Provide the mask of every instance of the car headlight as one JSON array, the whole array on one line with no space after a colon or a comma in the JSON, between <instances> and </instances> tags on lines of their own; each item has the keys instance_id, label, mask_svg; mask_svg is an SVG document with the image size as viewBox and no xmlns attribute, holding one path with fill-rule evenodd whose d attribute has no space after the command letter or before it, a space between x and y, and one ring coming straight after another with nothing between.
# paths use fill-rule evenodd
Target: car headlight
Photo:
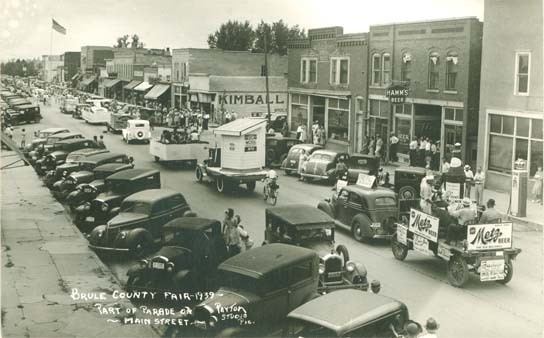
<instances>
[{"instance_id":1,"label":"car headlight","mask_svg":"<svg viewBox=\"0 0 544 338\"><path fill-rule=\"evenodd\" d=\"M104 212L108 211L109 207L109 205L105 202L103 202L101 206L101 210Z\"/></svg>"},{"instance_id":2,"label":"car headlight","mask_svg":"<svg viewBox=\"0 0 544 338\"><path fill-rule=\"evenodd\" d=\"M67 176L68 172L66 170L62 172L62 176L64 177Z\"/></svg>"},{"instance_id":3,"label":"car headlight","mask_svg":"<svg viewBox=\"0 0 544 338\"><path fill-rule=\"evenodd\" d=\"M139 261L139 266L142 268L144 268L148 266L148 261L144 259Z\"/></svg>"},{"instance_id":4,"label":"car headlight","mask_svg":"<svg viewBox=\"0 0 544 338\"><path fill-rule=\"evenodd\" d=\"M126 239L127 235L128 234L124 231L120 233L120 239Z\"/></svg>"},{"instance_id":5,"label":"car headlight","mask_svg":"<svg viewBox=\"0 0 544 338\"><path fill-rule=\"evenodd\" d=\"M103 236L104 232L104 230L98 230L97 235L98 238L101 238Z\"/></svg>"},{"instance_id":6,"label":"car headlight","mask_svg":"<svg viewBox=\"0 0 544 338\"><path fill-rule=\"evenodd\" d=\"M173 272L174 268L174 264L171 262L170 261L167 265L166 269L169 273Z\"/></svg>"},{"instance_id":7,"label":"car headlight","mask_svg":"<svg viewBox=\"0 0 544 338\"><path fill-rule=\"evenodd\" d=\"M356 267L354 262L348 261L346 264L346 269L348 272L352 272L354 271Z\"/></svg>"},{"instance_id":8,"label":"car headlight","mask_svg":"<svg viewBox=\"0 0 544 338\"><path fill-rule=\"evenodd\" d=\"M318 270L320 275L325 273L325 266L322 264L319 265L319 270Z\"/></svg>"}]
</instances>

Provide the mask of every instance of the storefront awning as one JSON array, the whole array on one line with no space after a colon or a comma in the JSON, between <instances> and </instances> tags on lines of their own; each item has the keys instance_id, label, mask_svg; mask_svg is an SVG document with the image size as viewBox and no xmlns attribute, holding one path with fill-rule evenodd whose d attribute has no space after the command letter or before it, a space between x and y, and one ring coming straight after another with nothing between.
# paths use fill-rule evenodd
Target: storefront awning
<instances>
[{"instance_id":1,"label":"storefront awning","mask_svg":"<svg viewBox=\"0 0 544 338\"><path fill-rule=\"evenodd\" d=\"M132 81L128 83L128 84L124 86L124 89L132 90L142 82L137 80L132 80Z\"/></svg>"},{"instance_id":2,"label":"storefront awning","mask_svg":"<svg viewBox=\"0 0 544 338\"><path fill-rule=\"evenodd\" d=\"M147 90L153 87L154 86L148 83L149 82L144 81L134 88L135 91L142 91L142 92Z\"/></svg>"},{"instance_id":3,"label":"storefront awning","mask_svg":"<svg viewBox=\"0 0 544 338\"><path fill-rule=\"evenodd\" d=\"M81 81L81 85L85 87L89 85L96 80L96 77L94 76L87 78Z\"/></svg>"},{"instance_id":4,"label":"storefront awning","mask_svg":"<svg viewBox=\"0 0 544 338\"><path fill-rule=\"evenodd\" d=\"M119 79L107 79L106 81L105 79L104 86L105 88L109 88L113 87L122 81Z\"/></svg>"},{"instance_id":5,"label":"storefront awning","mask_svg":"<svg viewBox=\"0 0 544 338\"><path fill-rule=\"evenodd\" d=\"M170 87L169 85L163 84L156 84L144 97L144 99L148 99L155 100L157 99L167 91Z\"/></svg>"}]
</instances>

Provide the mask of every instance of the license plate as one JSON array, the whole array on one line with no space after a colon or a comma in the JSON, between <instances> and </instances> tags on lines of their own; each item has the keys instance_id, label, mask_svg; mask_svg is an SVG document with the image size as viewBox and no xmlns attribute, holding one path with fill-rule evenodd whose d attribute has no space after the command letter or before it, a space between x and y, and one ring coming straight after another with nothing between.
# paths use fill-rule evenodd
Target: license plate
<instances>
[{"instance_id":1,"label":"license plate","mask_svg":"<svg viewBox=\"0 0 544 338\"><path fill-rule=\"evenodd\" d=\"M91 193L92 190L90 188L86 188L82 191L84 191L84 193Z\"/></svg>"},{"instance_id":2,"label":"license plate","mask_svg":"<svg viewBox=\"0 0 544 338\"><path fill-rule=\"evenodd\" d=\"M340 277L342 274L342 272L329 272L331 273L327 273L328 277Z\"/></svg>"},{"instance_id":3,"label":"license plate","mask_svg":"<svg viewBox=\"0 0 544 338\"><path fill-rule=\"evenodd\" d=\"M480 266L480 281L489 281L500 280L504 279L505 275L504 270L504 259L498 259L492 258L494 259L482 259Z\"/></svg>"},{"instance_id":4,"label":"license plate","mask_svg":"<svg viewBox=\"0 0 544 338\"><path fill-rule=\"evenodd\" d=\"M88 222L94 222L95 220L95 218L91 216L89 216L84 219Z\"/></svg>"},{"instance_id":5,"label":"license plate","mask_svg":"<svg viewBox=\"0 0 544 338\"><path fill-rule=\"evenodd\" d=\"M152 262L152 267L156 269L164 269L164 263L160 262Z\"/></svg>"}]
</instances>

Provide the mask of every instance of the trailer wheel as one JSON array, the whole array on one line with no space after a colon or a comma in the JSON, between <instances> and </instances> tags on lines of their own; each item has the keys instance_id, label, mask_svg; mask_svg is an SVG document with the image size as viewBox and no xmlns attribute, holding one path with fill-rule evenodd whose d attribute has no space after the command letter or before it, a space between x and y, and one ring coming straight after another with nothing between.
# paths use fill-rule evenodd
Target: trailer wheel
<instances>
[{"instance_id":1,"label":"trailer wheel","mask_svg":"<svg viewBox=\"0 0 544 338\"><path fill-rule=\"evenodd\" d=\"M203 180L203 176L202 169L199 167L197 167L195 173L197 180L197 181L201 183Z\"/></svg>"},{"instance_id":2,"label":"trailer wheel","mask_svg":"<svg viewBox=\"0 0 544 338\"><path fill-rule=\"evenodd\" d=\"M501 280L497 281L502 284L506 284L510 282L513 276L514 271L513 268L513 264L511 260L508 260L508 262L505 262L504 268L505 278Z\"/></svg>"},{"instance_id":3,"label":"trailer wheel","mask_svg":"<svg viewBox=\"0 0 544 338\"><path fill-rule=\"evenodd\" d=\"M391 246L392 252L394 256L397 260L403 261L407 256L408 252L408 247L401 243L397 241L397 238L395 233L391 239Z\"/></svg>"},{"instance_id":4,"label":"trailer wheel","mask_svg":"<svg viewBox=\"0 0 544 338\"><path fill-rule=\"evenodd\" d=\"M469 277L469 271L468 266L466 261L462 256L457 255L452 257L449 263L448 268L448 279L451 284L456 287L462 287L468 281Z\"/></svg>"},{"instance_id":5,"label":"trailer wheel","mask_svg":"<svg viewBox=\"0 0 544 338\"><path fill-rule=\"evenodd\" d=\"M256 186L256 182L254 181L250 181L252 182L247 182L246 185L247 189L249 192L253 192L254 191Z\"/></svg>"},{"instance_id":6,"label":"trailer wheel","mask_svg":"<svg viewBox=\"0 0 544 338\"><path fill-rule=\"evenodd\" d=\"M225 182L223 178L224 177L219 177L215 179L216 185L216 187L217 191L221 193L225 192Z\"/></svg>"}]
</instances>

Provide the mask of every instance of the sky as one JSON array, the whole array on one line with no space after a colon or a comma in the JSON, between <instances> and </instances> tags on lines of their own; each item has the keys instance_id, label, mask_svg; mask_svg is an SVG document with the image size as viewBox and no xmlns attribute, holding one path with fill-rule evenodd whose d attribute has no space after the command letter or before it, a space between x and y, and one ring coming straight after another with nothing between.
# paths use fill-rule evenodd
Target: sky
<instances>
[{"instance_id":1,"label":"sky","mask_svg":"<svg viewBox=\"0 0 544 338\"><path fill-rule=\"evenodd\" d=\"M217 30L222 23L231 20L247 20L255 27L261 20L272 22L282 19L289 25L297 24L305 29L332 26L343 26L345 33L367 32L369 25L458 17L474 16L483 21L483 0L252 0L71 0L0 0L0 59L40 57L45 54L61 54L67 51L79 51L82 45L100 45L113 46L119 36L137 33L148 48L166 48L207 47L207 36ZM67 29L67 35L51 31L51 21L52 17Z\"/></svg>"}]
</instances>

